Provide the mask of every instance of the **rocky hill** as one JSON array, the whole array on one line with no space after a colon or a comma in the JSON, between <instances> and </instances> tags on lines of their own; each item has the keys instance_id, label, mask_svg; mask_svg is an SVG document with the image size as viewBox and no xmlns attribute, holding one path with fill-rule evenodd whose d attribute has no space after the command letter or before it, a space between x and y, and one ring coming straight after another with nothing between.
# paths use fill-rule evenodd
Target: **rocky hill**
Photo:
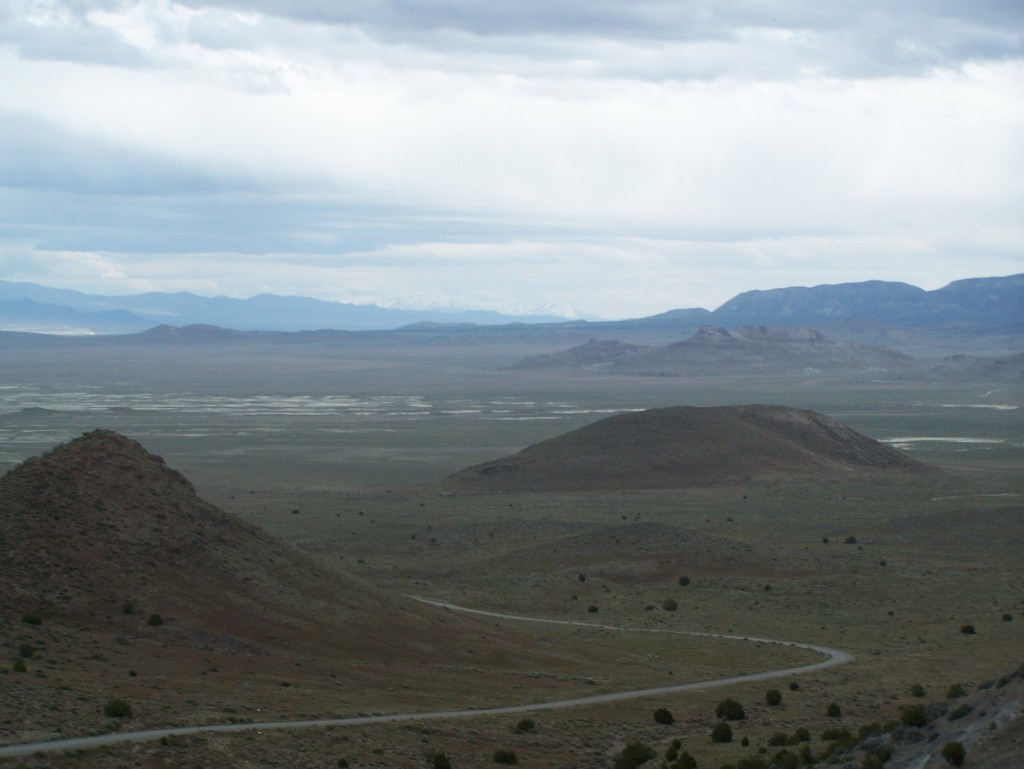
<instances>
[{"instance_id":1,"label":"rocky hill","mask_svg":"<svg viewBox=\"0 0 1024 769\"><path fill-rule=\"evenodd\" d=\"M536 650L530 641L482 622L379 590L351 575L328 568L314 558L202 500L188 480L130 438L105 430L96 430L21 464L0 479L0 645L18 657L12 673L6 669L0 706L0 743L32 741L59 732L70 735L109 730L101 704L112 696L126 697L135 707L134 726L219 722L232 714L257 719L263 711L289 717L299 714L336 714L339 708L361 709L425 703L483 701L490 690L480 681L521 664L529 668L566 664L558 650Z\"/></svg>"},{"instance_id":2,"label":"rocky hill","mask_svg":"<svg viewBox=\"0 0 1024 769\"><path fill-rule=\"evenodd\" d=\"M529 447L514 455L477 465L450 476L444 483L449 490L487 492L698 487L734 484L756 477L777 474L843 473L879 471L926 472L927 468L903 453L868 438L822 414L780 406L751 405L731 407L675 407L620 414Z\"/></svg>"},{"instance_id":3,"label":"rocky hill","mask_svg":"<svg viewBox=\"0 0 1024 769\"><path fill-rule=\"evenodd\" d=\"M125 600L197 618L210 615L230 624L232 604L255 606L269 604L291 589L312 593L311 588L327 579L342 580L341 575L327 573L300 552L200 499L189 481L135 441L111 431L95 430L15 468L0 480L0 532L5 550L0 572L7 587L0 599L2 606L59 615L86 616L97 611L120 610ZM364 592L353 584L345 585L351 597Z\"/></svg>"},{"instance_id":4,"label":"rocky hill","mask_svg":"<svg viewBox=\"0 0 1024 769\"><path fill-rule=\"evenodd\" d=\"M702 324L690 338L662 346L642 346L613 341L592 340L586 344L559 352L525 358L510 368L521 369L571 367L627 375L655 376L799 373L810 376L859 373L875 378L887 376L905 376L915 367L912 357L891 350L835 340L812 328L751 326L730 329Z\"/></svg>"}]
</instances>

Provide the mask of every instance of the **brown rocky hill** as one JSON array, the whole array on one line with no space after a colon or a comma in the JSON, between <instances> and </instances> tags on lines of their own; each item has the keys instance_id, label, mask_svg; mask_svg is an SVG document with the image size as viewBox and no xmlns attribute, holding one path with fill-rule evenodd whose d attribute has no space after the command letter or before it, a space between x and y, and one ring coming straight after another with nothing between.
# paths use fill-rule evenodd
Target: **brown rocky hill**
<instances>
[{"instance_id":1,"label":"brown rocky hill","mask_svg":"<svg viewBox=\"0 0 1024 769\"><path fill-rule=\"evenodd\" d=\"M780 406L752 405L729 407L675 407L620 414L529 447L512 456L480 464L450 476L444 485L451 490L489 492L700 487L733 484L754 477L782 473L813 473L882 471L925 472L928 468L903 453L868 438L822 414Z\"/></svg>"},{"instance_id":2,"label":"brown rocky hill","mask_svg":"<svg viewBox=\"0 0 1024 769\"><path fill-rule=\"evenodd\" d=\"M435 630L436 609L377 589L354 576L328 568L309 555L201 499L189 481L135 441L112 431L95 430L19 465L0 480L0 610L6 614L28 613L77 622L97 617L123 615L127 604L138 614L158 613L184 633L219 633L250 646L284 638L291 647L391 660L396 653L420 654L436 645L451 650L457 619Z\"/></svg>"}]
</instances>

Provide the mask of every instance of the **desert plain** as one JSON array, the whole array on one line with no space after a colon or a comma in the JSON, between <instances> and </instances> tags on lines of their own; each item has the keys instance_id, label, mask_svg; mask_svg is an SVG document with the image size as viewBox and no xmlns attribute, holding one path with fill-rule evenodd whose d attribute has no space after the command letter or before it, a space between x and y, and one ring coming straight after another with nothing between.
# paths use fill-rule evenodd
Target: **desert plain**
<instances>
[{"instance_id":1,"label":"desert plain","mask_svg":"<svg viewBox=\"0 0 1024 769\"><path fill-rule=\"evenodd\" d=\"M76 525L74 569L47 536L19 540L7 506L0 555L8 566L0 636L6 656L0 678L0 745L166 727L256 723L516 706L797 667L823 659L805 648L691 633L799 642L844 650L854 660L806 674L566 708L389 723L197 734L0 759L0 765L32 767L431 767L442 752L453 767L493 766L500 750L525 767L611 767L632 741L650 745L661 759L674 738L704 768L773 758L772 735L806 729L814 757L860 767L863 755L826 758L825 730L898 722L904 706L944 703L956 683L968 698L981 696L1024 663L1024 385L1019 381L807 369L641 376L590 369L509 368L539 349L528 337L448 341L442 335L423 341L313 339L292 345L201 339L119 344L64 342L7 345L0 371L0 472L99 428L126 436L178 472L215 511L197 514L202 527L174 529L176 511L192 511L191 493L130 446L89 470L95 474L54 525ZM619 413L671 406L726 406L771 403L820 412L927 465L930 471L769 472L679 487L463 493L444 482L451 475ZM1020 766L1020 720L968 742L968 766ZM712 742L717 705L728 697L745 706L731 742ZM440 608L418 598L501 614L577 623L538 623ZM144 536L123 533L126 519L164 515ZM31 605L31 583L12 583L26 573L55 592ZM218 540L219 511L244 524ZM103 712L112 698L131 704L130 718ZM659 707L672 713L672 724L654 720ZM561 339L546 342L548 353L569 346ZM770 688L782 693L777 706L765 701Z\"/></svg>"}]
</instances>

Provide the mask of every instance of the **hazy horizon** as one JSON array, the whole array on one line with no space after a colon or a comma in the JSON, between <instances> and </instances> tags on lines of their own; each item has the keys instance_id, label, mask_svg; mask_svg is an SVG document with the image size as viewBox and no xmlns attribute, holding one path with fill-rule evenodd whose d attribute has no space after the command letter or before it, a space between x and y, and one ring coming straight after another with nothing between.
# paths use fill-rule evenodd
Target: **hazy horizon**
<instances>
[{"instance_id":1,"label":"hazy horizon","mask_svg":"<svg viewBox=\"0 0 1024 769\"><path fill-rule=\"evenodd\" d=\"M682 307L715 308L742 291L877 280L902 281L931 291L958 279L1024 273L1024 178L1024 41L1024 6L1006 2L786 4L768 2L676 3L398 3L231 0L13 0L0 16L0 259L0 278L111 296L156 291L244 297L269 293L402 309L460 309L612 319L647 316Z\"/></svg>"}]
</instances>

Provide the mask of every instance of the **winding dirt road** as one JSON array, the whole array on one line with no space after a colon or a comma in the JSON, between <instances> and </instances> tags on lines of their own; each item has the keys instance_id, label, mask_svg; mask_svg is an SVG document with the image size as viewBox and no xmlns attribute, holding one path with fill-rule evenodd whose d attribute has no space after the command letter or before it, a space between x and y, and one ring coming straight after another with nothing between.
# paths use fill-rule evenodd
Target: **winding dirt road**
<instances>
[{"instance_id":1,"label":"winding dirt road","mask_svg":"<svg viewBox=\"0 0 1024 769\"><path fill-rule=\"evenodd\" d=\"M214 725L177 727L107 734L42 742L17 744L0 747L0 757L14 757L43 752L89 749L120 743L153 741L165 737L190 735L202 733L220 733L320 727L340 727L411 721L421 721L522 713L578 707L723 686L818 671L853 661L854 655L841 650L811 644L745 636L608 625L604 624L520 616L467 608L440 601L413 596L416 600L445 609L505 620L574 626L637 633L663 633L774 644L813 651L824 656L823 660L807 665L744 675L650 688L600 694L555 701L489 708L275 722L218 724Z\"/></svg>"}]
</instances>

